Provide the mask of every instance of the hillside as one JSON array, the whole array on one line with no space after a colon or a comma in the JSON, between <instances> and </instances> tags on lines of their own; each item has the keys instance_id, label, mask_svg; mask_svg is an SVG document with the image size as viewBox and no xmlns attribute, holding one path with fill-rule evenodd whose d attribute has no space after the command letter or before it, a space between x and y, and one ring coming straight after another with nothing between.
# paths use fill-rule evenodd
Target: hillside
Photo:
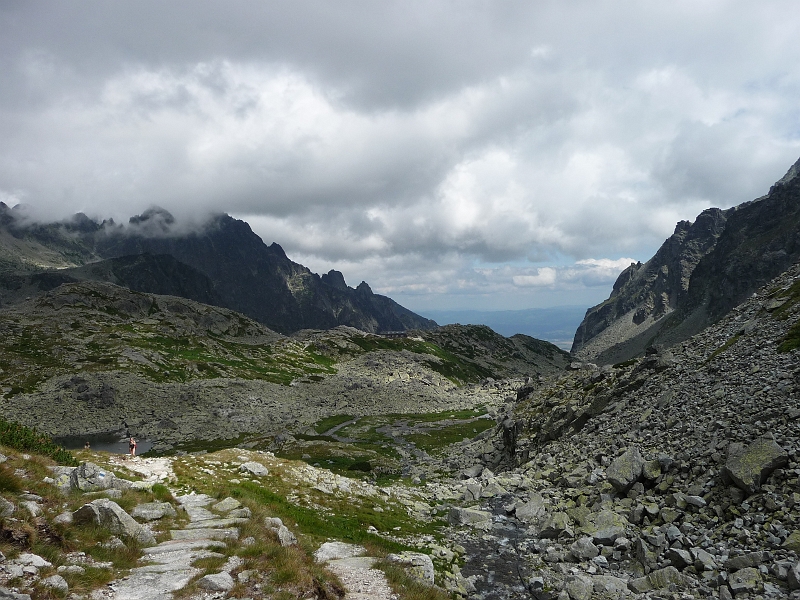
<instances>
[{"instance_id":1,"label":"hillside","mask_svg":"<svg viewBox=\"0 0 800 600\"><path fill-rule=\"evenodd\" d=\"M235 438L256 432L268 437L289 429L300 431L337 410L351 414L421 413L474 406L472 387L485 379L520 378L562 370L567 356L549 344L528 339L516 356L508 352L515 344L483 327L481 340L468 331L458 334L464 349L421 337L390 339L343 326L332 330L305 330L287 338L238 313L181 298L136 292L103 282L84 281L65 285L0 311L1 410L5 416L55 435L70 436L131 431L157 442L162 450L193 439ZM479 357L470 349L481 346ZM487 336L494 344L485 347Z\"/></svg>"},{"instance_id":2,"label":"hillside","mask_svg":"<svg viewBox=\"0 0 800 600\"><path fill-rule=\"evenodd\" d=\"M578 357L603 364L620 362L642 354L647 347L656 345L668 347L688 338L721 318L760 287L800 259L800 180L798 176L800 160L770 190L766 196L724 211L712 208L705 211L692 223L681 221L673 234L647 263L632 265L619 276L608 300L588 310L575 335L572 351Z\"/></svg>"},{"instance_id":3,"label":"hillside","mask_svg":"<svg viewBox=\"0 0 800 600\"><path fill-rule=\"evenodd\" d=\"M268 246L244 222L225 215L214 216L198 229L186 230L166 211L153 209L134 217L124 226L108 221L98 223L80 214L64 222L41 224L31 223L24 218L24 210L10 209L0 202L0 242L5 253L0 265L0 301L10 303L50 289L57 281L101 280L125 286L138 291L178 295L240 312L276 331L287 334L306 328L327 329L344 325L371 332L432 328L437 324L406 309L387 297L374 294L365 281L355 288L347 286L342 274L333 270L321 276L290 260L276 242Z\"/></svg>"}]
</instances>

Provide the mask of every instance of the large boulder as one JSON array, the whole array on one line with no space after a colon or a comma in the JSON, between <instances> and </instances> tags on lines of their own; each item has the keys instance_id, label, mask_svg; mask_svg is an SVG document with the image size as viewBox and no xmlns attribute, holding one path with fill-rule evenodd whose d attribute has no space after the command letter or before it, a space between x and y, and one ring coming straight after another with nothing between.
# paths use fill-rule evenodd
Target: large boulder
<instances>
[{"instance_id":1,"label":"large boulder","mask_svg":"<svg viewBox=\"0 0 800 600\"><path fill-rule=\"evenodd\" d=\"M0 498L0 518L10 517L15 511L15 505L1 497Z\"/></svg>"},{"instance_id":2,"label":"large boulder","mask_svg":"<svg viewBox=\"0 0 800 600\"><path fill-rule=\"evenodd\" d=\"M455 507L450 509L449 518L450 525L476 525L488 523L491 521L493 515L489 512L470 508L459 508Z\"/></svg>"},{"instance_id":3,"label":"large boulder","mask_svg":"<svg viewBox=\"0 0 800 600\"><path fill-rule=\"evenodd\" d=\"M151 531L138 523L114 501L102 497L84 505L73 513L73 519L75 523L92 523L107 528L114 534L127 536L146 546L155 544L156 540Z\"/></svg>"},{"instance_id":4,"label":"large boulder","mask_svg":"<svg viewBox=\"0 0 800 600\"><path fill-rule=\"evenodd\" d=\"M755 593L761 590L763 586L761 574L757 568L753 567L747 567L734 572L729 577L729 586L731 590L735 595L744 594L750 594Z\"/></svg>"},{"instance_id":5,"label":"large boulder","mask_svg":"<svg viewBox=\"0 0 800 600\"><path fill-rule=\"evenodd\" d=\"M114 483L115 475L111 472L91 462L81 463L81 464L70 473L70 480L69 484L71 489L76 489L85 492L103 490L114 487Z\"/></svg>"},{"instance_id":6,"label":"large boulder","mask_svg":"<svg viewBox=\"0 0 800 600\"><path fill-rule=\"evenodd\" d=\"M673 587L680 589L684 589L691 585L691 580L686 576L680 573L676 567L669 566L664 568L653 571L646 576L630 580L628 583L629 590L636 593L643 593L654 590L663 589L670 589Z\"/></svg>"},{"instance_id":7,"label":"large boulder","mask_svg":"<svg viewBox=\"0 0 800 600\"><path fill-rule=\"evenodd\" d=\"M612 545L617 538L625 536L626 527L630 524L625 517L609 509L605 509L598 512L589 514L586 519L585 523L580 529L581 532L592 537L594 542L598 544L608 545Z\"/></svg>"},{"instance_id":8,"label":"large boulder","mask_svg":"<svg viewBox=\"0 0 800 600\"><path fill-rule=\"evenodd\" d=\"M539 537L549 539L557 539L563 535L572 536L573 532L570 517L564 512L554 512L545 519L539 532Z\"/></svg>"},{"instance_id":9,"label":"large boulder","mask_svg":"<svg viewBox=\"0 0 800 600\"><path fill-rule=\"evenodd\" d=\"M262 464L258 462L254 461L249 461L244 463L239 467L239 471L246 474L257 476L265 476L269 474L268 469Z\"/></svg>"},{"instance_id":10,"label":"large boulder","mask_svg":"<svg viewBox=\"0 0 800 600\"><path fill-rule=\"evenodd\" d=\"M231 575L225 571L220 573L206 575L197 581L198 587L214 592L228 592L234 587L235 583Z\"/></svg>"},{"instance_id":11,"label":"large boulder","mask_svg":"<svg viewBox=\"0 0 800 600\"><path fill-rule=\"evenodd\" d=\"M638 447L634 446L627 450L613 461L606 471L606 475L608 480L619 493L626 493L642 476L644 467L646 462L642 456Z\"/></svg>"},{"instance_id":12,"label":"large boulder","mask_svg":"<svg viewBox=\"0 0 800 600\"><path fill-rule=\"evenodd\" d=\"M389 554L386 558L387 561L400 565L414 578L430 585L434 585L434 566L431 557L426 554L415 552L408 551L398 554Z\"/></svg>"},{"instance_id":13,"label":"large boulder","mask_svg":"<svg viewBox=\"0 0 800 600\"><path fill-rule=\"evenodd\" d=\"M729 444L728 457L722 474L727 477L738 487L748 494L754 494L774 470L788 465L788 454L774 440L762 437L757 439L748 446L736 443Z\"/></svg>"},{"instance_id":14,"label":"large boulder","mask_svg":"<svg viewBox=\"0 0 800 600\"><path fill-rule=\"evenodd\" d=\"M539 494L533 494L528 502L516 506L515 510L515 514L518 519L526 523L534 523L539 521L545 514L545 506L543 497Z\"/></svg>"},{"instance_id":15,"label":"large boulder","mask_svg":"<svg viewBox=\"0 0 800 600\"><path fill-rule=\"evenodd\" d=\"M173 506L168 502L152 502L137 505L131 512L132 517L148 521L157 520L166 517L175 517L177 514Z\"/></svg>"}]
</instances>

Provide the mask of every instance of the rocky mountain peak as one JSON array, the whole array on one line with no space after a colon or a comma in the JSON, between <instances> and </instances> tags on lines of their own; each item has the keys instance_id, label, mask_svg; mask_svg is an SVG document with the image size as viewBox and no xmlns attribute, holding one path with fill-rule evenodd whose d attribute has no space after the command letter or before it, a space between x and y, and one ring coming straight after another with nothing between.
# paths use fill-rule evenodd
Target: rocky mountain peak
<instances>
[{"instance_id":1,"label":"rocky mountain peak","mask_svg":"<svg viewBox=\"0 0 800 600\"><path fill-rule=\"evenodd\" d=\"M800 179L796 176L800 167L799 160L781 180L772 187L768 195L730 209L708 208L698 215L694 222L678 221L674 232L646 264L632 265L620 274L608 300L588 310L575 335L572 351L578 357L604 363L623 361L638 355L655 343L668 346L685 339L722 317L759 287L786 269L800 257L800 241L796 238L800 224Z\"/></svg>"}]
</instances>

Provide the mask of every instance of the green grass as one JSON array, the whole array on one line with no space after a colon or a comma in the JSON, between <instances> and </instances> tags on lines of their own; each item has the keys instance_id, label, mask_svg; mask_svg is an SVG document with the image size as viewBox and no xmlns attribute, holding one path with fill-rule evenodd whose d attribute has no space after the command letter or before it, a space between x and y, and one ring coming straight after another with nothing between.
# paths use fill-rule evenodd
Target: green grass
<instances>
[{"instance_id":1,"label":"green grass","mask_svg":"<svg viewBox=\"0 0 800 600\"><path fill-rule=\"evenodd\" d=\"M800 320L796 321L788 331L786 335L778 346L777 351L780 353L785 353L794 350L800 346Z\"/></svg>"},{"instance_id":2,"label":"green grass","mask_svg":"<svg viewBox=\"0 0 800 600\"><path fill-rule=\"evenodd\" d=\"M708 363L734 345L741 337L741 333L737 333L730 338L721 346L719 348L715 349L705 362Z\"/></svg>"},{"instance_id":3,"label":"green grass","mask_svg":"<svg viewBox=\"0 0 800 600\"><path fill-rule=\"evenodd\" d=\"M379 561L374 567L383 571L391 588L398 596L402 600L449 600L451 597L447 592L439 588L427 585L412 577L402 568L386 561Z\"/></svg>"},{"instance_id":4,"label":"green grass","mask_svg":"<svg viewBox=\"0 0 800 600\"><path fill-rule=\"evenodd\" d=\"M441 450L450 445L461 441L465 438L472 439L480 433L495 426L495 421L490 419L477 419L477 420L453 424L426 432L415 433L404 436L404 438L414 443L418 448L429 452L432 451Z\"/></svg>"},{"instance_id":5,"label":"green grass","mask_svg":"<svg viewBox=\"0 0 800 600\"><path fill-rule=\"evenodd\" d=\"M337 426L354 419L354 417L350 415L334 415L325 418L317 422L314 426L314 430L318 433L322 434Z\"/></svg>"}]
</instances>

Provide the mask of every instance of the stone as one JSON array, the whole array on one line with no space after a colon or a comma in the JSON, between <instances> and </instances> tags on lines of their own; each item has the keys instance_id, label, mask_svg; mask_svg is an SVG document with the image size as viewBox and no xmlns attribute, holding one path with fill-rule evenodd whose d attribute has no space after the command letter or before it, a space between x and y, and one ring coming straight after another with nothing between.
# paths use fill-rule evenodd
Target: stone
<instances>
[{"instance_id":1,"label":"stone","mask_svg":"<svg viewBox=\"0 0 800 600\"><path fill-rule=\"evenodd\" d=\"M518 519L526 523L537 523L545 514L545 507L543 497L539 494L533 494L528 502L516 506L515 510L515 514Z\"/></svg>"},{"instance_id":2,"label":"stone","mask_svg":"<svg viewBox=\"0 0 800 600\"><path fill-rule=\"evenodd\" d=\"M736 571L748 567L757 567L767 559L762 552L752 552L731 558L725 561L724 568L729 571Z\"/></svg>"},{"instance_id":3,"label":"stone","mask_svg":"<svg viewBox=\"0 0 800 600\"><path fill-rule=\"evenodd\" d=\"M573 536L573 532L569 516L563 512L555 512L546 517L539 532L539 537L547 539L556 539L563 535Z\"/></svg>"},{"instance_id":4,"label":"stone","mask_svg":"<svg viewBox=\"0 0 800 600\"><path fill-rule=\"evenodd\" d=\"M675 566L670 566L656 570L643 577L632 579L628 582L628 589L633 592L639 594L654 590L663 589L669 589L674 586L680 589L686 589L690 584L690 579L680 573Z\"/></svg>"},{"instance_id":5,"label":"stone","mask_svg":"<svg viewBox=\"0 0 800 600\"><path fill-rule=\"evenodd\" d=\"M52 564L40 556L32 553L22 553L13 561L17 564L25 566L32 566L38 568L44 568L51 567Z\"/></svg>"},{"instance_id":6,"label":"stone","mask_svg":"<svg viewBox=\"0 0 800 600\"><path fill-rule=\"evenodd\" d=\"M640 452L638 447L634 446L627 450L613 461L606 471L606 476L608 480L612 485L620 494L624 494L638 481L642 474L645 461Z\"/></svg>"},{"instance_id":7,"label":"stone","mask_svg":"<svg viewBox=\"0 0 800 600\"><path fill-rule=\"evenodd\" d=\"M465 485L463 498L467 501L476 501L480 499L481 495L483 489L481 485L476 483L469 483Z\"/></svg>"},{"instance_id":8,"label":"stone","mask_svg":"<svg viewBox=\"0 0 800 600\"><path fill-rule=\"evenodd\" d=\"M58 574L81 575L85 573L85 568L79 565L62 565L57 568Z\"/></svg>"},{"instance_id":9,"label":"stone","mask_svg":"<svg viewBox=\"0 0 800 600\"><path fill-rule=\"evenodd\" d=\"M458 526L461 525L477 525L487 523L491 521L493 515L489 512L470 508L460 508L454 507L450 509L448 519L450 524Z\"/></svg>"},{"instance_id":10,"label":"stone","mask_svg":"<svg viewBox=\"0 0 800 600\"><path fill-rule=\"evenodd\" d=\"M430 555L416 552L406 551L398 554L390 554L385 558L389 562L397 564L403 567L411 577L428 584L434 585L434 566Z\"/></svg>"},{"instance_id":11,"label":"stone","mask_svg":"<svg viewBox=\"0 0 800 600\"><path fill-rule=\"evenodd\" d=\"M65 579L60 575L52 575L52 576L45 578L40 581L40 585L45 588L50 589L63 594L67 594L69 587Z\"/></svg>"},{"instance_id":12,"label":"stone","mask_svg":"<svg viewBox=\"0 0 800 600\"><path fill-rule=\"evenodd\" d=\"M113 482L116 476L111 472L106 470L91 462L82 463L70 473L70 489L76 489L84 492L104 490L113 487Z\"/></svg>"},{"instance_id":13,"label":"stone","mask_svg":"<svg viewBox=\"0 0 800 600\"><path fill-rule=\"evenodd\" d=\"M241 472L250 474L256 476L265 476L269 474L268 469L262 464L255 461L248 461L239 466L239 471Z\"/></svg>"},{"instance_id":14,"label":"stone","mask_svg":"<svg viewBox=\"0 0 800 600\"><path fill-rule=\"evenodd\" d=\"M297 538L283 523L281 519L276 517L270 518L265 518L265 525L270 529L276 533L280 544L284 547L292 546L297 544Z\"/></svg>"},{"instance_id":15,"label":"stone","mask_svg":"<svg viewBox=\"0 0 800 600\"><path fill-rule=\"evenodd\" d=\"M670 548L666 554L673 566L680 570L682 570L687 567L694 564L694 560L690 552L682 549Z\"/></svg>"},{"instance_id":16,"label":"stone","mask_svg":"<svg viewBox=\"0 0 800 600\"><path fill-rule=\"evenodd\" d=\"M168 502L152 502L137 505L131 512L132 517L141 519L147 521L157 520L166 517L175 517L177 514L173 506Z\"/></svg>"},{"instance_id":17,"label":"stone","mask_svg":"<svg viewBox=\"0 0 800 600\"><path fill-rule=\"evenodd\" d=\"M785 467L788 463L788 455L773 439L759 438L747 446L734 443L730 444L728 451L728 457L723 470L723 475L728 477L734 484L748 494L753 494L776 468Z\"/></svg>"},{"instance_id":18,"label":"stone","mask_svg":"<svg viewBox=\"0 0 800 600\"><path fill-rule=\"evenodd\" d=\"M15 511L15 505L12 503L1 497L0 498L0 518L10 517Z\"/></svg>"},{"instance_id":19,"label":"stone","mask_svg":"<svg viewBox=\"0 0 800 600\"><path fill-rule=\"evenodd\" d=\"M227 497L214 505L210 508L219 512L229 512L240 507L241 503L237 500L231 497Z\"/></svg>"},{"instance_id":20,"label":"stone","mask_svg":"<svg viewBox=\"0 0 800 600\"><path fill-rule=\"evenodd\" d=\"M79 524L89 522L108 528L112 533L125 535L137 540L141 544L146 546L155 544L156 540L151 531L138 523L116 503L108 499L97 499L76 510L73 514L74 521Z\"/></svg>"},{"instance_id":21,"label":"stone","mask_svg":"<svg viewBox=\"0 0 800 600\"><path fill-rule=\"evenodd\" d=\"M787 583L790 590L796 590L800 589L800 562L796 562L788 569L787 576Z\"/></svg>"},{"instance_id":22,"label":"stone","mask_svg":"<svg viewBox=\"0 0 800 600\"><path fill-rule=\"evenodd\" d=\"M41 505L36 502L32 500L27 500L20 503L20 505L28 511L32 517L36 517L40 515L42 511Z\"/></svg>"},{"instance_id":23,"label":"stone","mask_svg":"<svg viewBox=\"0 0 800 600\"><path fill-rule=\"evenodd\" d=\"M29 594L25 594L14 592L7 588L0 585L0 600L31 600L31 596Z\"/></svg>"},{"instance_id":24,"label":"stone","mask_svg":"<svg viewBox=\"0 0 800 600\"><path fill-rule=\"evenodd\" d=\"M249 519L252 515L252 511L246 507L235 509L229 512L228 515L229 518L240 518Z\"/></svg>"},{"instance_id":25,"label":"stone","mask_svg":"<svg viewBox=\"0 0 800 600\"><path fill-rule=\"evenodd\" d=\"M661 463L657 460L651 460L644 463L642 470L642 476L646 479L650 481L655 480L662 475Z\"/></svg>"},{"instance_id":26,"label":"stone","mask_svg":"<svg viewBox=\"0 0 800 600\"><path fill-rule=\"evenodd\" d=\"M619 598L630 594L625 580L617 577L606 575L592 576L593 592L600 597Z\"/></svg>"},{"instance_id":27,"label":"stone","mask_svg":"<svg viewBox=\"0 0 800 600\"><path fill-rule=\"evenodd\" d=\"M576 575L569 575L565 581L564 592L565 590L571 600L591 600L593 589L593 583L591 578L583 575L574 574Z\"/></svg>"},{"instance_id":28,"label":"stone","mask_svg":"<svg viewBox=\"0 0 800 600\"><path fill-rule=\"evenodd\" d=\"M228 572L223 572L221 573L206 575L197 581L198 587L214 592L227 592L231 590L235 584L233 577Z\"/></svg>"},{"instance_id":29,"label":"stone","mask_svg":"<svg viewBox=\"0 0 800 600\"><path fill-rule=\"evenodd\" d=\"M53 520L55 523L64 524L71 524L73 521L73 517L71 512L65 511L56 516Z\"/></svg>"},{"instance_id":30,"label":"stone","mask_svg":"<svg viewBox=\"0 0 800 600\"><path fill-rule=\"evenodd\" d=\"M791 533L787 538L782 545L782 547L790 551L794 551L796 553L800 555L800 530Z\"/></svg>"},{"instance_id":31,"label":"stone","mask_svg":"<svg viewBox=\"0 0 800 600\"><path fill-rule=\"evenodd\" d=\"M125 544L122 540L115 536L114 536L102 544L101 543L102 547L107 548L113 550L122 550L126 548Z\"/></svg>"},{"instance_id":32,"label":"stone","mask_svg":"<svg viewBox=\"0 0 800 600\"><path fill-rule=\"evenodd\" d=\"M485 467L481 464L477 464L462 471L461 475L463 479L470 479L479 477L482 473Z\"/></svg>"},{"instance_id":33,"label":"stone","mask_svg":"<svg viewBox=\"0 0 800 600\"><path fill-rule=\"evenodd\" d=\"M591 559L599 555L600 551L593 542L591 537L585 536L575 541L570 547L571 554L579 561L583 561Z\"/></svg>"},{"instance_id":34,"label":"stone","mask_svg":"<svg viewBox=\"0 0 800 600\"><path fill-rule=\"evenodd\" d=\"M710 553L700 548L692 548L691 553L694 560L694 567L698 572L707 571L715 571L718 567L716 560Z\"/></svg>"},{"instance_id":35,"label":"stone","mask_svg":"<svg viewBox=\"0 0 800 600\"><path fill-rule=\"evenodd\" d=\"M366 549L360 546L339 542L327 542L322 544L318 550L314 552L315 561L320 563L329 561L360 556L366 554Z\"/></svg>"},{"instance_id":36,"label":"stone","mask_svg":"<svg viewBox=\"0 0 800 600\"><path fill-rule=\"evenodd\" d=\"M736 595L744 593L751 593L759 591L762 586L762 580L761 575L758 569L751 567L747 567L737 571L729 576L728 584L732 592Z\"/></svg>"},{"instance_id":37,"label":"stone","mask_svg":"<svg viewBox=\"0 0 800 600\"><path fill-rule=\"evenodd\" d=\"M585 523L580 529L581 532L592 537L596 544L611 545L617 538L626 536L626 527L630 524L625 517L609 509L604 509L596 513L591 513L587 518Z\"/></svg>"}]
</instances>

